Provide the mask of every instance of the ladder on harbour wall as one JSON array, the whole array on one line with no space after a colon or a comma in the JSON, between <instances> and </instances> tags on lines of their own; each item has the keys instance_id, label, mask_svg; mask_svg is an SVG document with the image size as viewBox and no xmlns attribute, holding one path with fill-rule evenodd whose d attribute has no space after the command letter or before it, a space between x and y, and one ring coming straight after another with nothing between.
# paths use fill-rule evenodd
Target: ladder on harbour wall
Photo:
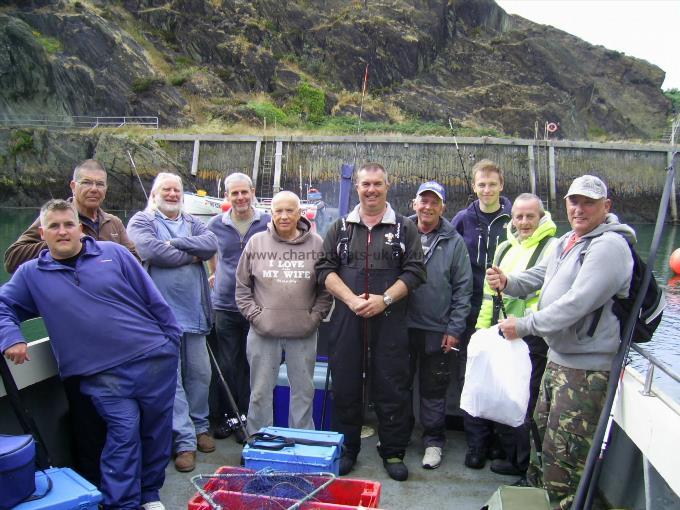
<instances>
[{"instance_id":1,"label":"ladder on harbour wall","mask_svg":"<svg viewBox=\"0 0 680 510\"><path fill-rule=\"evenodd\" d=\"M256 188L256 195L261 198L270 199L281 189L282 159L283 159L283 142L273 139L268 142L265 137L263 138L262 147L261 163L258 170L259 188Z\"/></svg>"},{"instance_id":2,"label":"ladder on harbour wall","mask_svg":"<svg viewBox=\"0 0 680 510\"><path fill-rule=\"evenodd\" d=\"M263 140L264 149L262 153L262 158L259 172L260 174L260 188L257 196L263 198L272 198L272 172L274 160L274 155L273 142L267 143L267 141Z\"/></svg>"}]
</instances>

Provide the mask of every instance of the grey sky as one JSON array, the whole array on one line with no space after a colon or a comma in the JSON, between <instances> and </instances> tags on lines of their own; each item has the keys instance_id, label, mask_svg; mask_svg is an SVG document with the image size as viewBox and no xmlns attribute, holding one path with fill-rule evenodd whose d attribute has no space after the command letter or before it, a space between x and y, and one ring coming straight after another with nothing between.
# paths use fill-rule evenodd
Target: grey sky
<instances>
[{"instance_id":1,"label":"grey sky","mask_svg":"<svg viewBox=\"0 0 680 510\"><path fill-rule=\"evenodd\" d=\"M601 45L650 62L658 66L667 73L662 89L680 88L680 0L497 0L498 4L508 13L515 14L539 23L553 26L594 44Z\"/></svg>"}]
</instances>

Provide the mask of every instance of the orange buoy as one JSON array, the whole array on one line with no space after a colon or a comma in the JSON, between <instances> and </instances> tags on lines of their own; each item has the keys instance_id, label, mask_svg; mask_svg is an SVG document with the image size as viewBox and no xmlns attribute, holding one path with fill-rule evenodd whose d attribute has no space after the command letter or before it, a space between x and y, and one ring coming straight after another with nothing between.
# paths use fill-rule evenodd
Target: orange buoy
<instances>
[{"instance_id":1,"label":"orange buoy","mask_svg":"<svg viewBox=\"0 0 680 510\"><path fill-rule=\"evenodd\" d=\"M680 275L680 248L674 250L670 257L669 261L669 265L670 267L676 274Z\"/></svg>"},{"instance_id":2,"label":"orange buoy","mask_svg":"<svg viewBox=\"0 0 680 510\"><path fill-rule=\"evenodd\" d=\"M221 210L224 212L226 212L230 210L231 209L231 205L230 202L225 201L221 203Z\"/></svg>"}]
</instances>

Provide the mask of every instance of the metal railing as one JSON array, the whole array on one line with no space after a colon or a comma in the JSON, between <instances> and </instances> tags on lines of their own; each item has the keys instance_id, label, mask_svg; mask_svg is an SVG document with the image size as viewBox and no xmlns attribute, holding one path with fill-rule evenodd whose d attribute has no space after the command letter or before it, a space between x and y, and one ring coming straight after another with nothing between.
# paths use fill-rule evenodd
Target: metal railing
<instances>
[{"instance_id":1,"label":"metal railing","mask_svg":"<svg viewBox=\"0 0 680 510\"><path fill-rule=\"evenodd\" d=\"M120 128L126 126L131 126L140 127L148 129L159 129L159 121L158 117L152 116L60 116L44 117L26 116L16 116L14 117L6 117L0 119L0 125L5 127L28 128L67 129Z\"/></svg>"},{"instance_id":2,"label":"metal railing","mask_svg":"<svg viewBox=\"0 0 680 510\"><path fill-rule=\"evenodd\" d=\"M642 393L643 395L648 396L652 395L652 391L651 391L655 368L657 367L676 382L680 382L680 376L669 366L641 347L634 343L631 343L631 348L647 360L648 364L645 379L644 389Z\"/></svg>"}]
</instances>

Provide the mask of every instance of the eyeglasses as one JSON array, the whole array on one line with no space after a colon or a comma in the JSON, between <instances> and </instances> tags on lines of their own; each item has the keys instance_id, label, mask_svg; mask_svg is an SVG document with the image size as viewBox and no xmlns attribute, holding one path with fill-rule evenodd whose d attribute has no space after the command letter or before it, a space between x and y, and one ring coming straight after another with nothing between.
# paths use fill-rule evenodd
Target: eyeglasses
<instances>
[{"instance_id":1,"label":"eyeglasses","mask_svg":"<svg viewBox=\"0 0 680 510\"><path fill-rule=\"evenodd\" d=\"M79 185L85 188L92 188L94 187L98 189L103 189L107 187L107 183L102 181L101 181L80 180L82 181L77 181Z\"/></svg>"}]
</instances>

